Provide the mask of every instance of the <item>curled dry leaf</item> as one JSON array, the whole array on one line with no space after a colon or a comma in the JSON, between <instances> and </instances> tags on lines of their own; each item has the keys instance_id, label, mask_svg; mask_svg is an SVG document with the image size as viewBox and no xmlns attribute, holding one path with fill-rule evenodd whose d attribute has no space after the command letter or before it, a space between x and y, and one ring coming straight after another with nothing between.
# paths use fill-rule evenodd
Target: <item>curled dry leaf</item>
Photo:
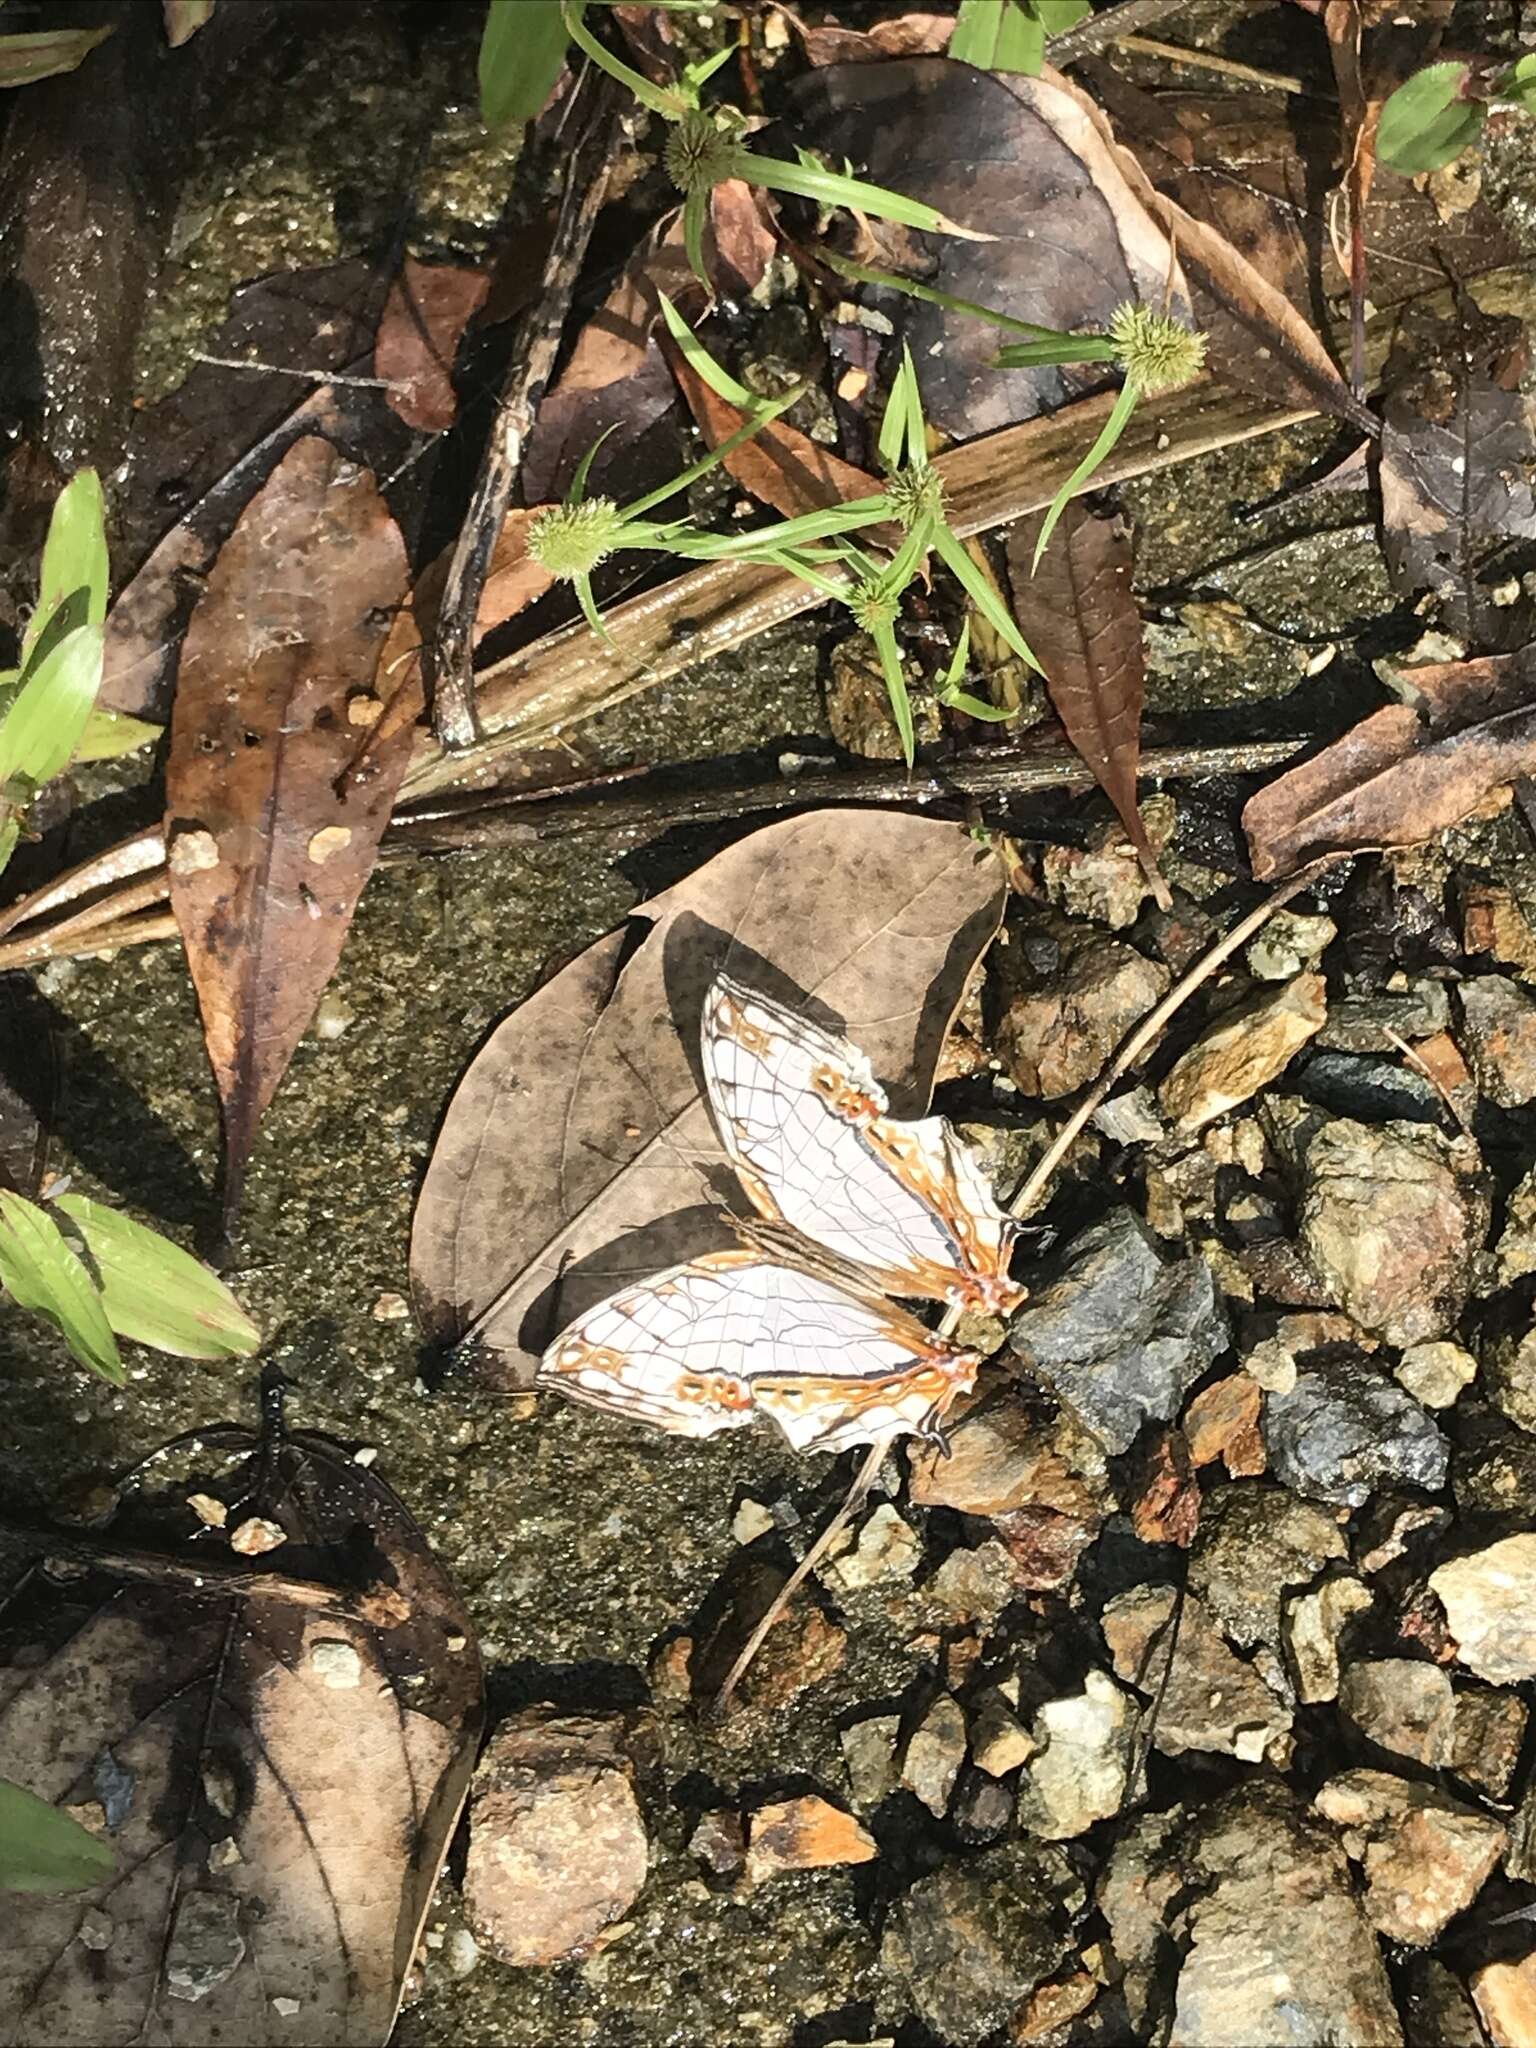
<instances>
[{"instance_id":1,"label":"curled dry leaf","mask_svg":"<svg viewBox=\"0 0 1536 2048\"><path fill-rule=\"evenodd\" d=\"M410 753L411 729L401 724L375 744L373 730L386 711L374 685L386 629L405 592L407 566L401 537L369 474L352 466L325 439L309 437L296 443L245 512L216 564L187 634L171 730L166 825L171 901L185 943L224 1113L227 1208L233 1210L256 1127L334 969Z\"/></svg>"},{"instance_id":2,"label":"curled dry leaf","mask_svg":"<svg viewBox=\"0 0 1536 2048\"><path fill-rule=\"evenodd\" d=\"M898 1115L916 1114L926 1104L941 1044L972 968L998 926L1005 892L996 863L958 826L917 818L826 810L755 832L634 913L643 941L622 929L597 942L509 1016L478 1054L451 1100L413 1220L411 1267L418 1312L433 1337L450 1342L474 1326L498 1385L526 1384L554 1329L629 1278L729 1241L707 1174L730 1186L699 1089L697 1037L705 987L720 966L849 1030L890 1090Z\"/></svg>"},{"instance_id":3,"label":"curled dry leaf","mask_svg":"<svg viewBox=\"0 0 1536 2048\"><path fill-rule=\"evenodd\" d=\"M483 271L452 264L425 264L407 256L386 301L375 344L375 374L392 382L386 401L407 425L423 431L444 432L454 423L458 408L452 381L453 366L464 331L486 300L491 281Z\"/></svg>"},{"instance_id":4,"label":"curled dry leaf","mask_svg":"<svg viewBox=\"0 0 1536 2048\"><path fill-rule=\"evenodd\" d=\"M947 48L955 25L955 15L916 10L876 22L867 32L830 23L811 27L796 20L808 62L815 66L939 54Z\"/></svg>"},{"instance_id":5,"label":"curled dry leaf","mask_svg":"<svg viewBox=\"0 0 1536 2048\"><path fill-rule=\"evenodd\" d=\"M987 243L926 236L870 222L878 246L870 261L1015 318L1061 330L1102 330L1122 301L1140 298L1188 318L1190 308L1176 256L1128 180L1101 115L1064 81L983 72L942 57L830 66L803 79L795 94L797 136L854 159L861 175L899 190L996 237ZM966 439L1057 408L1082 385L1082 373L1051 366L998 371L990 365L1006 335L985 321L889 294L881 303L899 322L920 368L926 416L953 439Z\"/></svg>"},{"instance_id":6,"label":"curled dry leaf","mask_svg":"<svg viewBox=\"0 0 1536 2048\"><path fill-rule=\"evenodd\" d=\"M246 1432L212 1430L205 1441L229 1441L240 1461L216 1478L203 1470L155 1508L167 1547L53 1556L44 1531L11 1574L0 1618L0 1772L100 1832L116 1851L116 1873L69 1897L10 1899L0 1961L0 2036L10 2041L213 2044L331 2044L331 2048L383 2048L470 1775L483 1712L480 1666L464 1606L410 1517L386 1485L325 1439L305 1435L258 1449ZM232 1528L259 1509L288 1539L249 1573L184 1503L194 1482Z\"/></svg>"},{"instance_id":7,"label":"curled dry leaf","mask_svg":"<svg viewBox=\"0 0 1536 2048\"><path fill-rule=\"evenodd\" d=\"M1164 902L1167 896L1138 808L1136 786L1145 667L1141 619L1132 591L1133 546L1129 525L1117 516L1100 514L1079 498L1068 503L1052 543L1032 572L1039 516L1010 532L1006 552L1020 626L1044 667L1047 691L1070 740L1116 808L1148 876Z\"/></svg>"},{"instance_id":8,"label":"curled dry leaf","mask_svg":"<svg viewBox=\"0 0 1536 2048\"><path fill-rule=\"evenodd\" d=\"M1417 845L1467 816L1499 787L1536 772L1536 703L1530 650L1518 655L1427 666L1405 675L1419 706L1400 704L1380 709L1309 761L1279 777L1251 798L1242 815L1254 873L1260 880L1284 876L1329 851Z\"/></svg>"}]
</instances>

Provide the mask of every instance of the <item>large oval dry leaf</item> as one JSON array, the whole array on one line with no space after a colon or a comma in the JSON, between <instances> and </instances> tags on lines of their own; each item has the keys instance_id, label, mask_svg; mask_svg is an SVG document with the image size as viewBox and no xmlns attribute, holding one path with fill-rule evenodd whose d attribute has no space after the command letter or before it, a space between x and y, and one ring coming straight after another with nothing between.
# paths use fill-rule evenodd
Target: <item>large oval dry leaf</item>
<instances>
[{"instance_id":1,"label":"large oval dry leaf","mask_svg":"<svg viewBox=\"0 0 1536 2048\"><path fill-rule=\"evenodd\" d=\"M754 833L633 914L644 936L636 950L623 929L596 943L509 1016L478 1054L451 1101L415 1214L411 1272L419 1312L432 1335L449 1342L474 1324L500 1383L526 1384L556 1322L563 1323L624 1280L729 1240L713 1200L733 1193L699 1090L698 1033L704 990L720 966L846 1029L869 1056L903 1116L925 1106L942 1040L972 968L997 927L1005 895L998 866L960 827L920 818L825 810Z\"/></svg>"},{"instance_id":2,"label":"large oval dry leaf","mask_svg":"<svg viewBox=\"0 0 1536 2048\"><path fill-rule=\"evenodd\" d=\"M482 1717L481 1671L463 1606L408 1515L387 1487L322 1438L296 1437L265 1457L242 1432L245 1455L227 1481L198 1476L205 1515L226 1500L230 1530L259 1514L289 1539L257 1560L249 1593L231 1587L240 1560L212 1527L189 1553L102 1552L100 1568L51 1556L44 1540L0 1611L0 1772L107 1835L117 1853L117 1873L88 1893L10 1901L0 1959L0 2039L112 2047L135 2042L377 2048L386 2041L471 1770ZM180 1531L200 1526L181 1505Z\"/></svg>"},{"instance_id":3,"label":"large oval dry leaf","mask_svg":"<svg viewBox=\"0 0 1536 2048\"><path fill-rule=\"evenodd\" d=\"M406 589L407 564L401 536L369 473L347 462L327 441L313 435L296 443L246 510L215 565L185 641L171 729L166 824L171 903L184 939L225 1115L226 1209L233 1209L256 1128L336 964L413 744L408 726L372 749L368 741L383 708L373 689L384 635Z\"/></svg>"},{"instance_id":4,"label":"large oval dry leaf","mask_svg":"<svg viewBox=\"0 0 1536 2048\"><path fill-rule=\"evenodd\" d=\"M987 73L940 56L875 63L833 65L812 73L795 88L797 140L824 143L837 162L851 156L863 176L931 205L996 239L984 242L918 235L871 223L893 266L948 294L1039 325L1067 330L1102 330L1123 300L1140 299L1189 313L1177 257L1130 184L1098 112L1060 81ZM990 366L1006 334L983 321L923 303L902 302L902 327L920 371L926 416L952 438L965 439L1058 408L1082 383L1082 372L1053 367L997 371Z\"/></svg>"}]
</instances>

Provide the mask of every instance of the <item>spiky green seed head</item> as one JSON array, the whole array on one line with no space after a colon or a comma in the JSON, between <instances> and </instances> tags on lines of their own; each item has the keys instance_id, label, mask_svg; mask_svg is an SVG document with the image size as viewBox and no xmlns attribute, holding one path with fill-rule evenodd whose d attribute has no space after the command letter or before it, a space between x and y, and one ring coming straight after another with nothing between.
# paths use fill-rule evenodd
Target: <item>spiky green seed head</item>
<instances>
[{"instance_id":1,"label":"spiky green seed head","mask_svg":"<svg viewBox=\"0 0 1536 2048\"><path fill-rule=\"evenodd\" d=\"M527 555L558 580L570 580L589 573L616 550L622 525L618 506L611 498L597 496L573 505L549 506L528 524Z\"/></svg>"},{"instance_id":2,"label":"spiky green seed head","mask_svg":"<svg viewBox=\"0 0 1536 2048\"><path fill-rule=\"evenodd\" d=\"M936 470L925 464L917 466L908 466L894 473L886 483L886 496L893 514L904 530L910 530L925 513L938 520L943 517L945 498L943 483Z\"/></svg>"},{"instance_id":3,"label":"spiky green seed head","mask_svg":"<svg viewBox=\"0 0 1536 2048\"><path fill-rule=\"evenodd\" d=\"M1132 300L1118 307L1107 330L1125 375L1151 397L1187 386L1203 369L1206 353L1206 337L1175 319Z\"/></svg>"},{"instance_id":4,"label":"spiky green seed head","mask_svg":"<svg viewBox=\"0 0 1536 2048\"><path fill-rule=\"evenodd\" d=\"M708 112L692 109L672 127L663 149L663 165L674 186L685 195L708 191L732 176L736 165L737 143L732 135L722 130Z\"/></svg>"},{"instance_id":5,"label":"spiky green seed head","mask_svg":"<svg viewBox=\"0 0 1536 2048\"><path fill-rule=\"evenodd\" d=\"M878 578L855 586L846 599L848 609L861 629L869 633L894 624L899 614L900 598L885 579Z\"/></svg>"}]
</instances>

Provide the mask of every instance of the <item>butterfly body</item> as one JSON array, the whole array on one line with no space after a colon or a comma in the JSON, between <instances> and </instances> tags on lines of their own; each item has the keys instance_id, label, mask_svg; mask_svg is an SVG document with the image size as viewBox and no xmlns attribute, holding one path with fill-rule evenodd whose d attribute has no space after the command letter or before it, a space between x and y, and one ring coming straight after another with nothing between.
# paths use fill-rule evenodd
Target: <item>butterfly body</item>
<instances>
[{"instance_id":1,"label":"butterfly body","mask_svg":"<svg viewBox=\"0 0 1536 2048\"><path fill-rule=\"evenodd\" d=\"M571 1399L699 1439L766 1418L798 1449L833 1452L907 1433L937 1438L951 1404L974 1384L980 1356L931 1331L886 1294L1006 1312L1024 1297L1006 1271L1017 1227L996 1205L977 1167L944 1120L898 1121L862 1053L799 1015L721 974L705 999L702 1052L706 1089L719 1135L758 1217L738 1221L742 1248L708 1255L619 1290L577 1320L547 1349L537 1383Z\"/></svg>"}]
</instances>

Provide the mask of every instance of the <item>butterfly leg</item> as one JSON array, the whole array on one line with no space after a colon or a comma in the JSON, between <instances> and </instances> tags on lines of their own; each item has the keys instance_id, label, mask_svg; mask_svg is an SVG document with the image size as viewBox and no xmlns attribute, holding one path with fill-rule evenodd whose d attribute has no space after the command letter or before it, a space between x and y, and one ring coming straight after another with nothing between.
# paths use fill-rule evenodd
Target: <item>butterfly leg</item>
<instances>
[{"instance_id":1,"label":"butterfly leg","mask_svg":"<svg viewBox=\"0 0 1536 2048\"><path fill-rule=\"evenodd\" d=\"M714 1700L714 1712L722 1712L773 1626L777 1623L800 1586L819 1563L862 1505L887 1455L903 1430L893 1430L874 1438L838 1510L812 1544L772 1602L728 1672Z\"/></svg>"}]
</instances>

